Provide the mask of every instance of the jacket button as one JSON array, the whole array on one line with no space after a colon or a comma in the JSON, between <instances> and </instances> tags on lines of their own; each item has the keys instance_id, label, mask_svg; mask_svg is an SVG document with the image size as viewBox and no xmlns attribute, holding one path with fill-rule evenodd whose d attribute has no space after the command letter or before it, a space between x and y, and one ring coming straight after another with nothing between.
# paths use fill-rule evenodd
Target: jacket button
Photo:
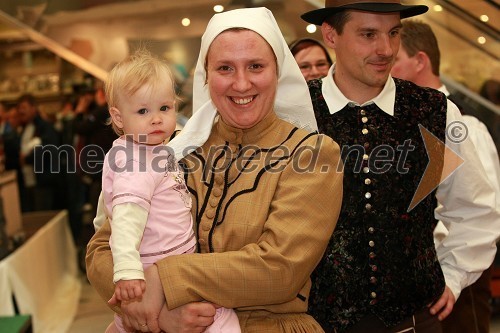
<instances>
[{"instance_id":1,"label":"jacket button","mask_svg":"<svg viewBox=\"0 0 500 333\"><path fill-rule=\"evenodd\" d=\"M215 211L214 209L210 209L208 210L207 210L205 214L207 218L212 219L213 219L215 215Z\"/></svg>"}]
</instances>

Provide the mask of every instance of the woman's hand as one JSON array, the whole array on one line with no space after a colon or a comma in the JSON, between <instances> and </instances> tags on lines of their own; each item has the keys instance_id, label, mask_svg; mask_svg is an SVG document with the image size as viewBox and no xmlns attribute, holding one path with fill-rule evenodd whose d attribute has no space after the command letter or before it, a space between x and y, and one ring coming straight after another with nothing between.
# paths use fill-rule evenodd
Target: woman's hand
<instances>
[{"instance_id":1,"label":"woman's hand","mask_svg":"<svg viewBox=\"0 0 500 333\"><path fill-rule=\"evenodd\" d=\"M160 313L159 322L162 330L169 333L198 333L205 332L206 328L212 324L217 310L213 304L205 302L192 302L169 311L164 305Z\"/></svg>"},{"instance_id":2,"label":"woman's hand","mask_svg":"<svg viewBox=\"0 0 500 333\"><path fill-rule=\"evenodd\" d=\"M158 320L160 312L165 305L165 299L160 279L156 265L153 265L145 270L146 290L142 297L142 300L138 302L121 302L122 317L124 326L127 331L132 331L136 330L141 331L145 331L146 325L150 332L157 333L161 332Z\"/></svg>"}]
</instances>

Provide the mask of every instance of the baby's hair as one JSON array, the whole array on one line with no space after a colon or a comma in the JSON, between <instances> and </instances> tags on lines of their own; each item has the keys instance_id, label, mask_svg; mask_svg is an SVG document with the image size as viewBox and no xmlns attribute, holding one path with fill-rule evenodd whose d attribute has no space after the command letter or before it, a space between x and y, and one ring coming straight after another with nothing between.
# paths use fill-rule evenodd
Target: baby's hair
<instances>
[{"instance_id":1,"label":"baby's hair","mask_svg":"<svg viewBox=\"0 0 500 333\"><path fill-rule=\"evenodd\" d=\"M176 96L175 89L175 79L167 63L151 54L147 49L139 48L134 53L115 65L109 74L105 84L105 91L107 103L109 108L114 107L118 108L120 93L131 96L146 84L155 85L158 81L165 76L169 77L172 84L172 91L174 96ZM119 128L111 121L112 128L119 136L123 135L123 129Z\"/></svg>"}]
</instances>

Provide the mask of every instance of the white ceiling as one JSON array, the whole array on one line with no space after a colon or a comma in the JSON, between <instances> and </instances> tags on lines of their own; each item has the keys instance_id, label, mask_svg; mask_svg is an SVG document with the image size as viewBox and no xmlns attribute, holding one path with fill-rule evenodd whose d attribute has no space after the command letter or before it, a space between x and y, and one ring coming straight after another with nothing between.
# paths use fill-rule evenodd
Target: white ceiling
<instances>
[{"instance_id":1,"label":"white ceiling","mask_svg":"<svg viewBox=\"0 0 500 333\"><path fill-rule=\"evenodd\" d=\"M179 47L181 41L199 38L202 34L210 17L214 14L213 5L222 4L226 10L249 6L265 6L272 10L287 41L306 36L321 39L319 31L311 35L305 32L306 23L299 18L302 13L323 6L324 0L121 0L52 0L48 1L34 0L16 0L15 4L8 0L0 0L0 8L18 20L14 22L0 15L4 24L0 26L0 49L19 47L30 47L28 41L33 40L65 58L69 55L68 50L78 51L86 43L91 44L92 56L83 54L83 59L73 57L70 62L91 62L90 67L96 66L105 71L128 52L127 45L129 40L164 41ZM498 62L500 54L500 45L498 39L500 19L497 0L407 0L406 3L423 3L431 8L428 13L419 17L432 25L440 41L445 68L464 67L453 62L453 58L463 58L472 57L494 63L486 69L500 72ZM452 9L465 12L469 16L478 18L480 14L489 14L490 21L480 26L469 23L451 13ZM177 53L177 57L195 57L198 50L189 48ZM493 33L487 36L487 45L478 45L476 39L486 31ZM188 17L191 21L190 27L183 27L180 23L183 17ZM46 45L47 39L61 46L52 49ZM433 9L436 4L443 4L444 11L438 12ZM482 79L489 74L476 71L477 76ZM173 57L175 52L169 52Z\"/></svg>"}]
</instances>

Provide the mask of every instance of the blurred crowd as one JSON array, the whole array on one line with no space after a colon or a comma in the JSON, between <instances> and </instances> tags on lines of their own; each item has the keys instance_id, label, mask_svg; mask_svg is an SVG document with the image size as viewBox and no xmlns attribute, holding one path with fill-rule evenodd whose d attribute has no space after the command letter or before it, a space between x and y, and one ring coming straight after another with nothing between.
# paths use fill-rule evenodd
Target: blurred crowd
<instances>
[{"instance_id":1,"label":"blurred crowd","mask_svg":"<svg viewBox=\"0 0 500 333\"><path fill-rule=\"evenodd\" d=\"M40 111L34 96L27 94L20 97L12 104L0 103L0 134L5 170L15 170L17 177L22 212L67 209L72 233L76 244L80 247L84 246L92 233L91 223L84 215L94 217L101 186L102 164L105 154L109 150L116 135L107 123L109 115L102 86L91 87L84 85L74 87L73 94L64 98L61 102L60 112L48 115Z\"/></svg>"}]
</instances>

